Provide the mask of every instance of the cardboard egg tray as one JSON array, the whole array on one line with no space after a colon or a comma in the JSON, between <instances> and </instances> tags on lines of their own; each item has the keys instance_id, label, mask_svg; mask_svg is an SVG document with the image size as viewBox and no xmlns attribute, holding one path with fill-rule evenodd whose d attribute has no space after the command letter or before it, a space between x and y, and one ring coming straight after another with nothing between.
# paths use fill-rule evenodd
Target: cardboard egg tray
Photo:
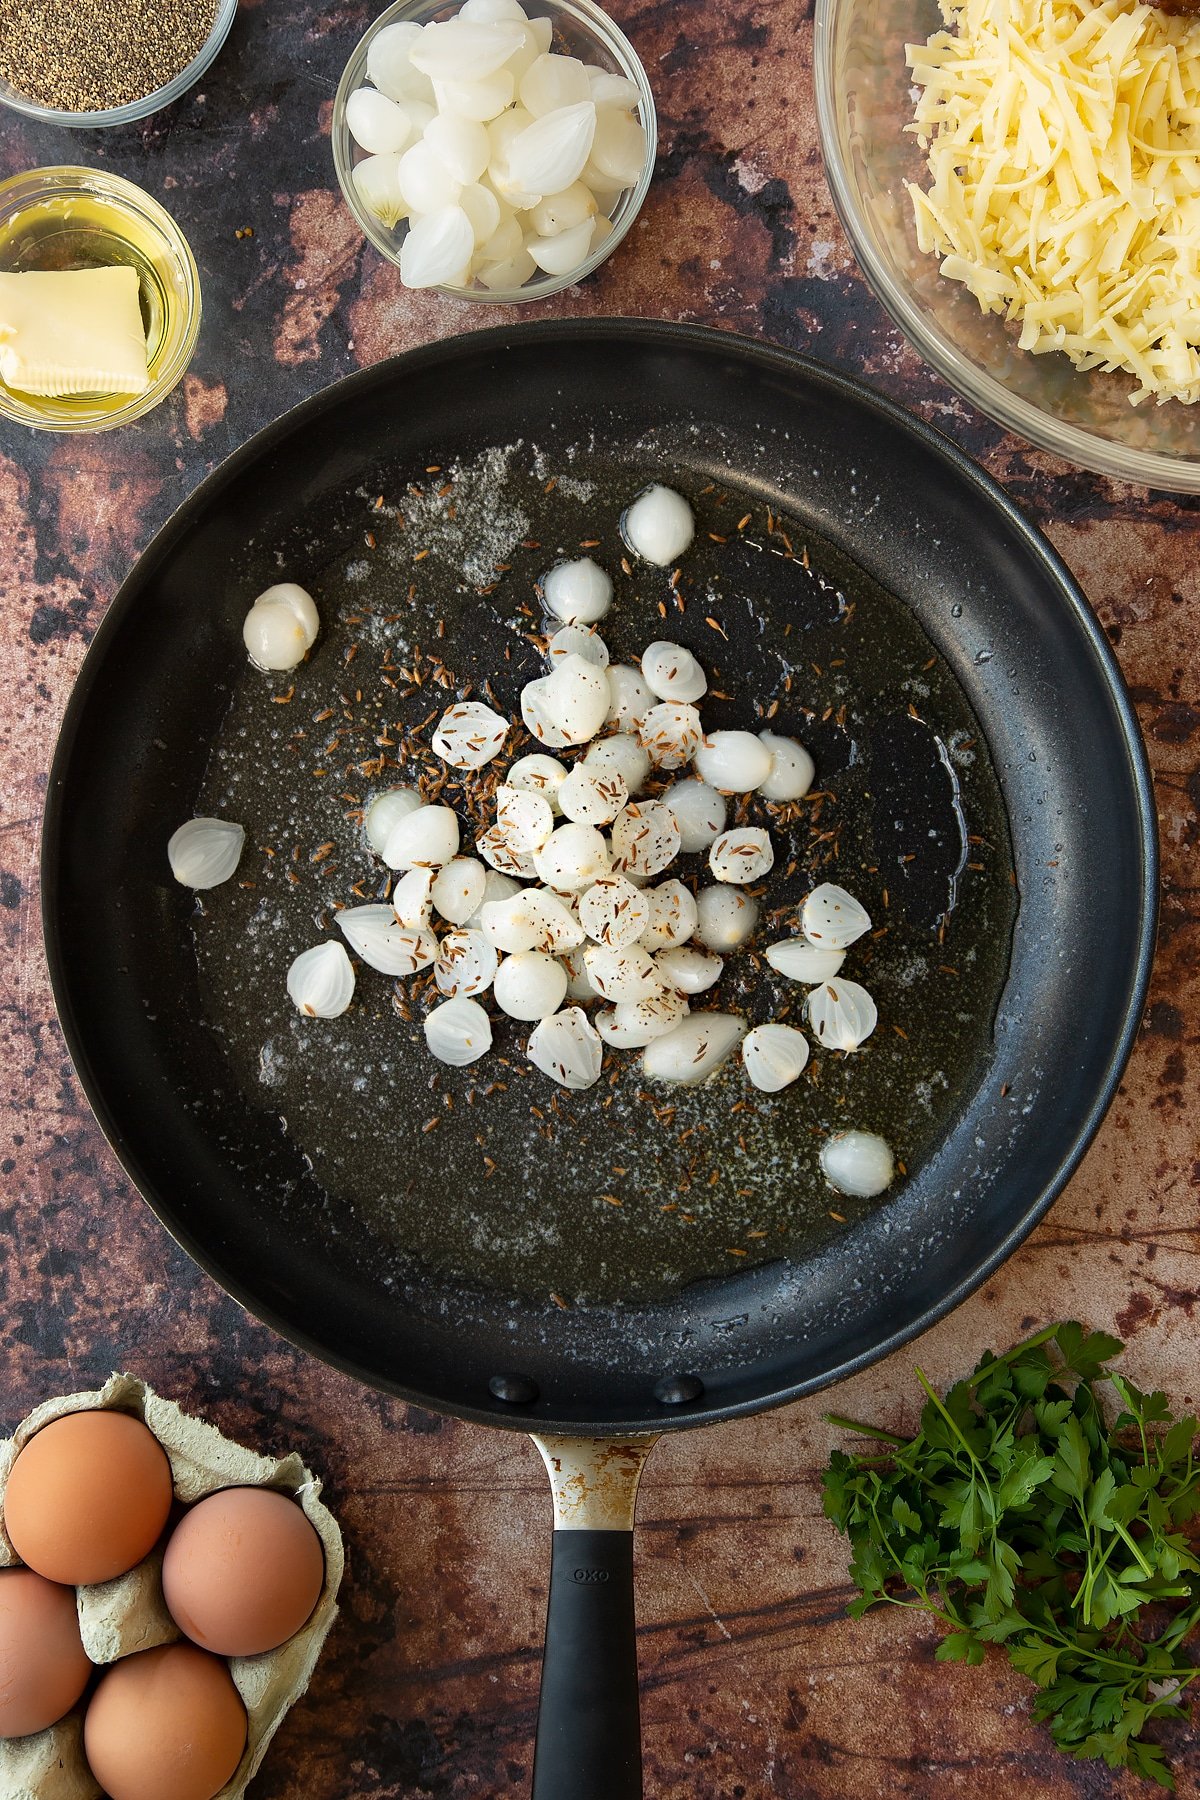
<instances>
[{"instance_id":1,"label":"cardboard egg tray","mask_svg":"<svg viewBox=\"0 0 1200 1800\"><path fill-rule=\"evenodd\" d=\"M294 1496L317 1533L324 1551L325 1579L317 1605L304 1627L277 1650L252 1657L228 1659L230 1672L248 1713L248 1741L237 1770L215 1800L241 1800L286 1712L306 1690L325 1638L337 1614L336 1597L344 1567L342 1539L336 1521L319 1499L320 1484L294 1453L276 1462L234 1443L209 1424L189 1416L133 1376L114 1374L100 1390L55 1398L33 1410L0 1447L0 1568L20 1563L3 1527L3 1501L9 1471L19 1451L38 1429L71 1412L109 1408L134 1414L151 1429L170 1461L175 1499L189 1505L222 1488L264 1485ZM76 1588L83 1648L94 1663L105 1666L127 1655L178 1640L182 1635L166 1609L161 1584L162 1546L114 1581ZM0 1800L96 1800L101 1792L85 1761L82 1739L82 1706L42 1733L0 1741Z\"/></svg>"}]
</instances>

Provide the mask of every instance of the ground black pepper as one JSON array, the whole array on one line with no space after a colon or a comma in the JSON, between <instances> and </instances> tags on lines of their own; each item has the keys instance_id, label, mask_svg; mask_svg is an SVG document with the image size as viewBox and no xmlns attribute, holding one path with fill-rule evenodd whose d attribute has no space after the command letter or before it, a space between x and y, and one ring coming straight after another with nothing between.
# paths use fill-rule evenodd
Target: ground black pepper
<instances>
[{"instance_id":1,"label":"ground black pepper","mask_svg":"<svg viewBox=\"0 0 1200 1800\"><path fill-rule=\"evenodd\" d=\"M163 87L184 69L202 49L216 18L217 0L0 0L0 76L22 95L42 105L72 112L92 112L127 105Z\"/></svg>"}]
</instances>

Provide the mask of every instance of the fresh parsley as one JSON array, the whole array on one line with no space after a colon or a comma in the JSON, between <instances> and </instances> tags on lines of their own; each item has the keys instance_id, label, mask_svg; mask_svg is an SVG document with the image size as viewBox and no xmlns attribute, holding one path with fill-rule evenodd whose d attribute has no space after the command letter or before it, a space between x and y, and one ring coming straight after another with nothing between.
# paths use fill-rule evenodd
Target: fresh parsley
<instances>
[{"instance_id":1,"label":"fresh parsley","mask_svg":"<svg viewBox=\"0 0 1200 1800\"><path fill-rule=\"evenodd\" d=\"M947 1628L938 1658L978 1665L990 1644L1003 1645L1012 1664L1039 1687L1033 1715L1048 1724L1058 1748L1076 1757L1097 1757L1174 1789L1162 1747L1144 1735L1151 1721L1184 1717L1183 1693L1200 1672L1187 1650L1200 1618L1200 1564L1185 1528L1200 1512L1200 1464L1195 1459L1197 1418L1174 1418L1163 1392L1145 1393L1108 1366L1124 1347L1118 1339L1071 1322L1048 1327L998 1358L987 1352L973 1374L939 1397L919 1367L915 1373L928 1398L914 1439L832 1415L829 1422L877 1442L877 1454L833 1453L824 1483L824 1512L853 1545L850 1573L861 1594L849 1607L854 1617L883 1602L930 1613ZM1107 1388L1115 1397L1110 1425L1100 1398Z\"/></svg>"}]
</instances>

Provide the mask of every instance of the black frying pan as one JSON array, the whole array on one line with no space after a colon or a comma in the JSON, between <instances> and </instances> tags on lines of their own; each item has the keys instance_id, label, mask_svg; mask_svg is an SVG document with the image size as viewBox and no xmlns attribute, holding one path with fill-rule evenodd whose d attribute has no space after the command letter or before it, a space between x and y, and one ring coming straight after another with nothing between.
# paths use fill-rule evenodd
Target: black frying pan
<instances>
[{"instance_id":1,"label":"black frying pan","mask_svg":"<svg viewBox=\"0 0 1200 1800\"><path fill-rule=\"evenodd\" d=\"M775 1405L847 1375L921 1331L979 1284L1041 1217L1078 1162L1112 1095L1138 1023L1152 950L1157 857L1148 776L1134 720L1107 644L1067 571L994 485L943 439L841 374L719 333L632 320L500 328L419 350L336 385L262 432L201 486L147 550L105 617L72 695L52 771L44 840L44 922L53 986L68 1045L88 1098L126 1170L174 1236L231 1294L287 1337L374 1385L465 1418L535 1432L556 1482L555 1570L535 1790L540 1800L640 1793L629 1539L636 1473L653 1434ZM244 666L237 627L248 598L280 569L302 580L362 534L362 498L411 473L519 436L562 456L574 444L640 482L648 465L675 469L693 488L729 486L802 523L908 606L971 703L1000 779L1020 908L996 1024L955 1115L885 1206L856 1213L842 1232L706 1280L603 1304L561 1307L508 1281L454 1280L325 1190L220 1037L204 1029L188 898L166 875L165 838L193 809ZM480 1182L477 1164L448 1165L439 1178L468 1199Z\"/></svg>"}]
</instances>

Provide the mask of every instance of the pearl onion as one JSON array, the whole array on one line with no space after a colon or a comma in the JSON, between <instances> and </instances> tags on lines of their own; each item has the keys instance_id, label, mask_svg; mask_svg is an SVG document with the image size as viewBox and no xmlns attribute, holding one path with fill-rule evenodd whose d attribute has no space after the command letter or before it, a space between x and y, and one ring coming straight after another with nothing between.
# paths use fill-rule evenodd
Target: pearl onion
<instances>
[{"instance_id":1,"label":"pearl onion","mask_svg":"<svg viewBox=\"0 0 1200 1800\"><path fill-rule=\"evenodd\" d=\"M659 990L660 985L654 962L648 953L635 943L622 949L611 949L604 945L593 945L584 950L584 961L590 981L597 992L605 999L617 1002L632 1002L648 999Z\"/></svg>"},{"instance_id":2,"label":"pearl onion","mask_svg":"<svg viewBox=\"0 0 1200 1800\"><path fill-rule=\"evenodd\" d=\"M455 925L463 925L481 906L485 898L487 872L483 864L473 857L454 859L439 870L431 885L430 895L432 903L442 918ZM404 879L409 880L416 870ZM393 893L393 906L397 902Z\"/></svg>"},{"instance_id":3,"label":"pearl onion","mask_svg":"<svg viewBox=\"0 0 1200 1800\"><path fill-rule=\"evenodd\" d=\"M572 892L586 887L610 871L610 853L604 838L595 827L586 824L570 823L557 828L533 858L539 879L554 889Z\"/></svg>"},{"instance_id":4,"label":"pearl onion","mask_svg":"<svg viewBox=\"0 0 1200 1800\"><path fill-rule=\"evenodd\" d=\"M356 954L373 969L396 979L403 979L433 965L438 953L438 941L430 930L402 928L390 905L368 904L339 911L336 916L337 925Z\"/></svg>"},{"instance_id":5,"label":"pearl onion","mask_svg":"<svg viewBox=\"0 0 1200 1800\"><path fill-rule=\"evenodd\" d=\"M402 876L393 889L391 900L393 910L400 925L412 929L428 929L431 923L434 871L426 867L414 867Z\"/></svg>"},{"instance_id":6,"label":"pearl onion","mask_svg":"<svg viewBox=\"0 0 1200 1800\"><path fill-rule=\"evenodd\" d=\"M413 128L407 111L392 99L370 87L363 87L350 94L345 107L345 120L348 131L356 144L370 154L388 154L402 151L412 138Z\"/></svg>"},{"instance_id":7,"label":"pearl onion","mask_svg":"<svg viewBox=\"0 0 1200 1800\"><path fill-rule=\"evenodd\" d=\"M608 611L611 604L613 588L611 579L590 557L559 563L542 577L541 585L546 609L565 623L591 624L603 617Z\"/></svg>"},{"instance_id":8,"label":"pearl onion","mask_svg":"<svg viewBox=\"0 0 1200 1800\"><path fill-rule=\"evenodd\" d=\"M705 849L724 831L726 819L726 802L716 789L697 779L689 778L671 784L662 797L673 813L680 828L681 850L688 855Z\"/></svg>"},{"instance_id":9,"label":"pearl onion","mask_svg":"<svg viewBox=\"0 0 1200 1800\"><path fill-rule=\"evenodd\" d=\"M663 871L678 854L680 839L678 827L670 810L660 802L631 802L614 822L611 833L613 866L633 881L645 881Z\"/></svg>"},{"instance_id":10,"label":"pearl onion","mask_svg":"<svg viewBox=\"0 0 1200 1800\"><path fill-rule=\"evenodd\" d=\"M364 815L363 826L364 834L371 848L381 857L392 829L405 817L422 805L419 793L414 789L396 787L378 794L369 802Z\"/></svg>"},{"instance_id":11,"label":"pearl onion","mask_svg":"<svg viewBox=\"0 0 1200 1800\"><path fill-rule=\"evenodd\" d=\"M736 1015L703 1012L688 1017L666 1034L650 1043L643 1053L643 1071L648 1078L689 1086L699 1085L715 1074L747 1032L747 1021Z\"/></svg>"},{"instance_id":12,"label":"pearl onion","mask_svg":"<svg viewBox=\"0 0 1200 1800\"><path fill-rule=\"evenodd\" d=\"M724 792L747 793L769 778L772 768L772 753L754 734L744 731L717 731L705 737L695 753L694 762L697 774L707 783Z\"/></svg>"},{"instance_id":13,"label":"pearl onion","mask_svg":"<svg viewBox=\"0 0 1200 1800\"><path fill-rule=\"evenodd\" d=\"M609 664L609 651L603 639L593 630L583 625L573 623L564 625L550 637L547 648L547 657L551 671L562 658L571 654L577 655L601 669L606 669Z\"/></svg>"},{"instance_id":14,"label":"pearl onion","mask_svg":"<svg viewBox=\"0 0 1200 1800\"><path fill-rule=\"evenodd\" d=\"M688 649L669 641L657 641L646 647L641 660L642 674L653 693L663 700L694 702L707 692L707 679L701 665Z\"/></svg>"},{"instance_id":15,"label":"pearl onion","mask_svg":"<svg viewBox=\"0 0 1200 1800\"><path fill-rule=\"evenodd\" d=\"M714 951L728 951L739 947L749 939L758 924L759 908L756 900L726 885L702 888L697 897L698 920L695 935L699 942Z\"/></svg>"},{"instance_id":16,"label":"pearl onion","mask_svg":"<svg viewBox=\"0 0 1200 1800\"><path fill-rule=\"evenodd\" d=\"M442 937L434 970L435 982L440 992L451 997L469 997L485 991L493 982L498 966L497 950L480 931L457 930L447 933Z\"/></svg>"},{"instance_id":17,"label":"pearl onion","mask_svg":"<svg viewBox=\"0 0 1200 1800\"><path fill-rule=\"evenodd\" d=\"M558 790L562 813L570 820L600 826L610 824L627 803L628 792L625 782L619 774L609 770L591 768L578 763Z\"/></svg>"},{"instance_id":18,"label":"pearl onion","mask_svg":"<svg viewBox=\"0 0 1200 1800\"><path fill-rule=\"evenodd\" d=\"M661 952L655 959L656 967L661 977L673 988L687 995L695 995L713 986L723 972L724 964L720 957L707 954L690 946L681 946Z\"/></svg>"},{"instance_id":19,"label":"pearl onion","mask_svg":"<svg viewBox=\"0 0 1200 1800\"><path fill-rule=\"evenodd\" d=\"M350 1006L355 984L354 970L343 945L329 941L296 956L290 966L287 977L287 991L298 1011L308 1017L332 1018L341 1015Z\"/></svg>"},{"instance_id":20,"label":"pearl onion","mask_svg":"<svg viewBox=\"0 0 1200 1800\"><path fill-rule=\"evenodd\" d=\"M399 820L388 835L382 858L392 870L406 870L415 866L438 867L452 860L459 849L459 822L451 808L435 805L421 805Z\"/></svg>"},{"instance_id":21,"label":"pearl onion","mask_svg":"<svg viewBox=\"0 0 1200 1800\"><path fill-rule=\"evenodd\" d=\"M603 1052L601 1040L580 1008L571 1006L542 1021L531 1034L527 1047L528 1058L537 1068L564 1087L577 1091L591 1087L600 1078Z\"/></svg>"},{"instance_id":22,"label":"pearl onion","mask_svg":"<svg viewBox=\"0 0 1200 1800\"><path fill-rule=\"evenodd\" d=\"M824 1144L820 1153L821 1168L831 1186L845 1194L856 1197L872 1197L884 1191L893 1179L895 1168L892 1152L885 1140L873 1133L851 1130L831 1138Z\"/></svg>"},{"instance_id":23,"label":"pearl onion","mask_svg":"<svg viewBox=\"0 0 1200 1800\"><path fill-rule=\"evenodd\" d=\"M808 1018L818 1039L826 1048L850 1052L855 1051L875 1029L878 1017L876 1006L866 989L857 983L839 977L812 990L807 1001Z\"/></svg>"},{"instance_id":24,"label":"pearl onion","mask_svg":"<svg viewBox=\"0 0 1200 1800\"><path fill-rule=\"evenodd\" d=\"M647 906L647 922L641 936L642 945L651 951L666 950L684 944L694 933L698 920L697 903L692 893L677 880L671 880L644 891L644 900Z\"/></svg>"},{"instance_id":25,"label":"pearl onion","mask_svg":"<svg viewBox=\"0 0 1200 1800\"><path fill-rule=\"evenodd\" d=\"M306 590L294 583L281 583L268 588L256 598L243 623L243 639L253 665L266 672L286 671L298 665L316 640L319 630L319 617L313 600Z\"/></svg>"},{"instance_id":26,"label":"pearl onion","mask_svg":"<svg viewBox=\"0 0 1200 1800\"><path fill-rule=\"evenodd\" d=\"M762 730L758 735L765 748L771 753L773 760L770 772L766 779L758 784L758 791L764 799L774 802L785 802L798 799L808 792L815 775L815 764L809 752L797 740Z\"/></svg>"},{"instance_id":27,"label":"pearl onion","mask_svg":"<svg viewBox=\"0 0 1200 1800\"><path fill-rule=\"evenodd\" d=\"M765 1092L778 1092L796 1080L809 1060L809 1046L802 1032L785 1024L771 1022L754 1028L742 1042L742 1055L747 1074L754 1086Z\"/></svg>"},{"instance_id":28,"label":"pearl onion","mask_svg":"<svg viewBox=\"0 0 1200 1800\"><path fill-rule=\"evenodd\" d=\"M566 766L557 759L541 753L531 753L516 760L508 771L507 785L518 790L539 793L548 800L555 815L561 811L557 798L558 789L568 773Z\"/></svg>"},{"instance_id":29,"label":"pearl onion","mask_svg":"<svg viewBox=\"0 0 1200 1800\"><path fill-rule=\"evenodd\" d=\"M804 938L791 938L769 946L764 952L767 962L786 978L809 985L813 985L832 979L838 972L845 959L845 951L823 949L809 943Z\"/></svg>"},{"instance_id":30,"label":"pearl onion","mask_svg":"<svg viewBox=\"0 0 1200 1800\"><path fill-rule=\"evenodd\" d=\"M595 1028L604 1040L613 1047L622 1049L641 1048L670 1031L690 1013L683 995L673 992L660 992L642 1001L624 1002L602 1010L596 1015Z\"/></svg>"},{"instance_id":31,"label":"pearl onion","mask_svg":"<svg viewBox=\"0 0 1200 1800\"><path fill-rule=\"evenodd\" d=\"M558 1009L566 995L567 975L561 963L553 957L541 952L531 951L512 954L500 963L493 981L493 991L496 1003L502 1011L519 1020L532 1021L547 1018Z\"/></svg>"},{"instance_id":32,"label":"pearl onion","mask_svg":"<svg viewBox=\"0 0 1200 1800\"><path fill-rule=\"evenodd\" d=\"M502 747L509 728L508 720L481 702L465 702L451 707L443 716L431 740L433 752L456 768L475 769L483 767L496 756Z\"/></svg>"},{"instance_id":33,"label":"pearl onion","mask_svg":"<svg viewBox=\"0 0 1200 1800\"><path fill-rule=\"evenodd\" d=\"M240 824L210 817L198 817L187 821L171 835L166 849L173 877L184 886L197 890L208 890L230 879L238 866L245 838L245 829Z\"/></svg>"},{"instance_id":34,"label":"pearl onion","mask_svg":"<svg viewBox=\"0 0 1200 1800\"><path fill-rule=\"evenodd\" d=\"M424 1020L424 1032L428 1049L435 1058L451 1066L467 1066L486 1054L492 1043L491 1022L485 1009L470 998L454 998L433 1009Z\"/></svg>"},{"instance_id":35,"label":"pearl onion","mask_svg":"<svg viewBox=\"0 0 1200 1800\"><path fill-rule=\"evenodd\" d=\"M503 783L496 791L497 821L495 828L505 832L517 851L533 853L542 847L553 831L553 812L549 801L544 794L528 789L517 789Z\"/></svg>"},{"instance_id":36,"label":"pearl onion","mask_svg":"<svg viewBox=\"0 0 1200 1800\"><path fill-rule=\"evenodd\" d=\"M678 492L655 483L642 492L627 510L622 520L622 533L630 549L645 560L662 567L672 564L691 544L694 534L694 516L688 503Z\"/></svg>"},{"instance_id":37,"label":"pearl onion","mask_svg":"<svg viewBox=\"0 0 1200 1800\"><path fill-rule=\"evenodd\" d=\"M603 876L582 893L579 904L579 923L590 939L611 949L620 949L632 944L642 936L651 917L648 899L621 874Z\"/></svg>"},{"instance_id":38,"label":"pearl onion","mask_svg":"<svg viewBox=\"0 0 1200 1800\"><path fill-rule=\"evenodd\" d=\"M865 909L844 889L836 885L825 883L812 890L805 900L801 912L801 928L805 937L822 948L845 950L871 928L871 920Z\"/></svg>"},{"instance_id":39,"label":"pearl onion","mask_svg":"<svg viewBox=\"0 0 1200 1800\"><path fill-rule=\"evenodd\" d=\"M556 661L551 674L527 686L522 695L522 711L525 715L525 696L531 688L537 690L537 712L553 734L566 744L585 744L598 733L605 721L609 702L609 695L605 671L578 654L568 653ZM548 735L544 741L553 742Z\"/></svg>"},{"instance_id":40,"label":"pearl onion","mask_svg":"<svg viewBox=\"0 0 1200 1800\"><path fill-rule=\"evenodd\" d=\"M589 768L618 775L624 782L629 796L635 796L641 792L651 767L650 757L633 735L619 733L614 736L597 740L590 745L583 759L584 765Z\"/></svg>"},{"instance_id":41,"label":"pearl onion","mask_svg":"<svg viewBox=\"0 0 1200 1800\"><path fill-rule=\"evenodd\" d=\"M610 703L606 721L616 723L623 729L639 726L653 703L654 695L640 671L626 664L617 664L608 669Z\"/></svg>"},{"instance_id":42,"label":"pearl onion","mask_svg":"<svg viewBox=\"0 0 1200 1800\"><path fill-rule=\"evenodd\" d=\"M485 872L485 885L481 905L466 922L467 929L480 929L482 925L482 916L483 906L504 901L523 891L521 883L514 879L489 867Z\"/></svg>"},{"instance_id":43,"label":"pearl onion","mask_svg":"<svg viewBox=\"0 0 1200 1800\"><path fill-rule=\"evenodd\" d=\"M700 715L693 705L669 702L657 705L647 711L638 730L639 739L654 764L669 769L681 768L698 753L703 734Z\"/></svg>"},{"instance_id":44,"label":"pearl onion","mask_svg":"<svg viewBox=\"0 0 1200 1800\"><path fill-rule=\"evenodd\" d=\"M712 844L709 854L709 866L715 878L722 882L745 885L766 875L774 864L774 856L768 833L763 828L747 827L726 832Z\"/></svg>"}]
</instances>

